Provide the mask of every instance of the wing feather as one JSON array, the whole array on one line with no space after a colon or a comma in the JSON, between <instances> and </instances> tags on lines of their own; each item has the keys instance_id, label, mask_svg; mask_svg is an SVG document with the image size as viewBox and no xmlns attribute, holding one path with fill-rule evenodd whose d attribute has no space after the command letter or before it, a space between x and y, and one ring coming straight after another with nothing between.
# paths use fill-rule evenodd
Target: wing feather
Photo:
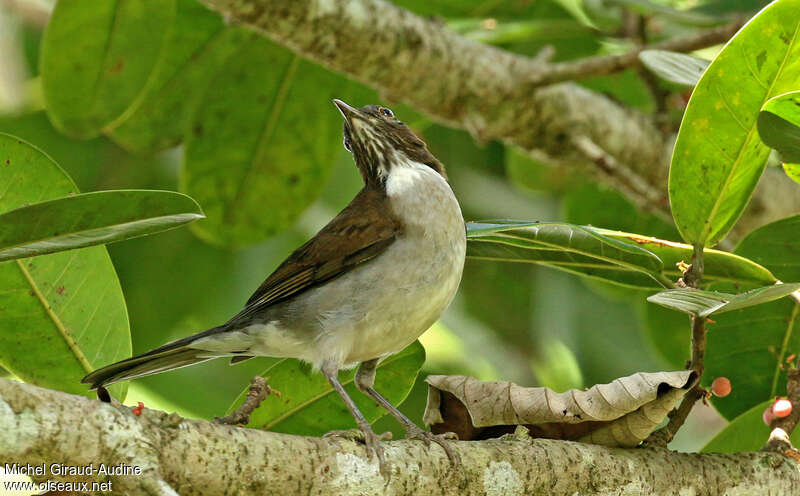
<instances>
[{"instance_id":1,"label":"wing feather","mask_svg":"<svg viewBox=\"0 0 800 496\"><path fill-rule=\"evenodd\" d=\"M366 186L344 210L311 239L295 251L267 278L249 299L244 309L232 318L230 322L246 319L266 308L277 303L296 296L313 287L339 276L376 257L391 245L402 227L391 214L384 192Z\"/></svg>"}]
</instances>

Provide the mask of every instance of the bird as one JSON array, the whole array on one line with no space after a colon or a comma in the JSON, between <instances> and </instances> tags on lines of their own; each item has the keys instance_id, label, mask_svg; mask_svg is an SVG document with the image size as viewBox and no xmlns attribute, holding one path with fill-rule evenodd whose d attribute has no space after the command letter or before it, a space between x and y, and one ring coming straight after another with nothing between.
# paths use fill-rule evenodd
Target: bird
<instances>
[{"instance_id":1,"label":"bird","mask_svg":"<svg viewBox=\"0 0 800 496\"><path fill-rule=\"evenodd\" d=\"M122 381L163 372L222 357L231 357L231 365L256 356L297 358L322 373L352 414L370 459L376 454L383 474L388 471L380 436L376 434L338 380L338 371L356 367L355 385L401 423L408 437L438 444L456 461L444 435L435 435L417 426L373 387L379 361L409 346L440 317L454 298L462 277L466 250L466 229L460 206L448 181L444 165L430 152L425 143L387 107L372 104L357 109L338 99L332 100L344 119L343 146L351 153L364 184L352 201L313 237L289 255L255 291L242 310L225 323L91 372L80 381L95 390Z\"/></svg>"}]
</instances>

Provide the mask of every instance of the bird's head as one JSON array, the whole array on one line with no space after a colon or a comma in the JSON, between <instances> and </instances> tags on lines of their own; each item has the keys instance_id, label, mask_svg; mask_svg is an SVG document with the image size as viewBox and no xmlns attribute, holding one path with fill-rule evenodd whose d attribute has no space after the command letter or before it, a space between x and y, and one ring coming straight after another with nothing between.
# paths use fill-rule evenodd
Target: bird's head
<instances>
[{"instance_id":1,"label":"bird's head","mask_svg":"<svg viewBox=\"0 0 800 496\"><path fill-rule=\"evenodd\" d=\"M414 134L408 126L397 118L389 108L376 105L370 105L357 109L338 99L333 99L334 103L338 107L344 118L344 147L353 154L356 163L366 183L376 184L385 180L393 166L397 166L404 161L416 162L427 166L446 178L444 167L429 151L424 141Z\"/></svg>"}]
</instances>

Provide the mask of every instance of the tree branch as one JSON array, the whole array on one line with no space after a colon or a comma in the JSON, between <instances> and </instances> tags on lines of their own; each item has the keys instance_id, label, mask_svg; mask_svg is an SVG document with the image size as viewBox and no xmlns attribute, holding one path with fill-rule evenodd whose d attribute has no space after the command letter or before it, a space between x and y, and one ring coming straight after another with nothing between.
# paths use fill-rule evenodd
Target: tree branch
<instances>
[{"instance_id":1,"label":"tree branch","mask_svg":"<svg viewBox=\"0 0 800 496\"><path fill-rule=\"evenodd\" d=\"M95 400L0 379L0 455L5 463L40 465L58 462L71 466L108 464L142 468L142 475L111 476L113 491L135 494L219 495L224 494L426 494L435 495L548 493L553 494L673 494L679 491L695 494L722 494L734 488L741 493L761 493L766 486L773 495L792 494L800 481L800 469L795 461L778 453L754 452L735 454L683 454L660 449L614 449L593 445L562 441L509 438L496 440L453 443L460 456L462 464L455 470L441 449L414 441L386 442L387 458L392 465L392 478L386 487L375 460L366 460L364 447L354 442L278 434L187 419L147 409L139 417ZM47 476L42 478L54 480L105 480L103 476Z\"/></svg>"},{"instance_id":2,"label":"tree branch","mask_svg":"<svg viewBox=\"0 0 800 496\"><path fill-rule=\"evenodd\" d=\"M424 19L390 3L379 0L199 0L233 21L243 23L299 54L332 70L344 73L381 92L385 100L406 102L441 123L467 130L479 141L497 139L519 147L537 157L547 156L554 164L575 166L592 165L601 180L614 186L620 184L619 179L600 166L597 159L574 146L574 139L582 135L623 168L630 171L649 185L649 190L661 193L654 206L650 197L630 188L625 191L637 204L650 204L652 208L668 212L665 188L672 138L659 130L651 117L625 107L600 94L571 83L541 87L537 80L552 71L554 66L543 59L521 56L473 41L448 30L434 20ZM800 210L800 194L786 193L788 178L767 171L747 214L737 227L741 232ZM687 50L721 40L735 30L734 24L690 38L669 41L655 46L677 50Z\"/></svg>"}]
</instances>

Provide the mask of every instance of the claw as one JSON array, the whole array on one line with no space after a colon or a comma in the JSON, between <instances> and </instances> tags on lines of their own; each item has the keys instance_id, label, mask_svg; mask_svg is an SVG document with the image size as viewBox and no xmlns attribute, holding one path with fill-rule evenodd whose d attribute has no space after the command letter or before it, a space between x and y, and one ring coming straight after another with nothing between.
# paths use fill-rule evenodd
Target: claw
<instances>
[{"instance_id":1,"label":"claw","mask_svg":"<svg viewBox=\"0 0 800 496\"><path fill-rule=\"evenodd\" d=\"M386 462L383 447L380 442L383 440L389 440L393 437L391 432L386 432L379 434L375 434L370 427L365 428L329 431L322 436L328 438L336 437L364 443L367 451L367 456L370 461L375 456L377 456L381 475L385 478L388 483L391 474L390 465Z\"/></svg>"},{"instance_id":2,"label":"claw","mask_svg":"<svg viewBox=\"0 0 800 496\"><path fill-rule=\"evenodd\" d=\"M448 441L458 440L457 434L451 432L447 432L442 434L434 434L428 431L423 430L420 428L415 426L408 429L406 435L406 439L418 439L423 441L426 447L430 447L432 442L438 444L444 450L454 467L458 466L460 463L460 459L458 454L452 447Z\"/></svg>"}]
</instances>

